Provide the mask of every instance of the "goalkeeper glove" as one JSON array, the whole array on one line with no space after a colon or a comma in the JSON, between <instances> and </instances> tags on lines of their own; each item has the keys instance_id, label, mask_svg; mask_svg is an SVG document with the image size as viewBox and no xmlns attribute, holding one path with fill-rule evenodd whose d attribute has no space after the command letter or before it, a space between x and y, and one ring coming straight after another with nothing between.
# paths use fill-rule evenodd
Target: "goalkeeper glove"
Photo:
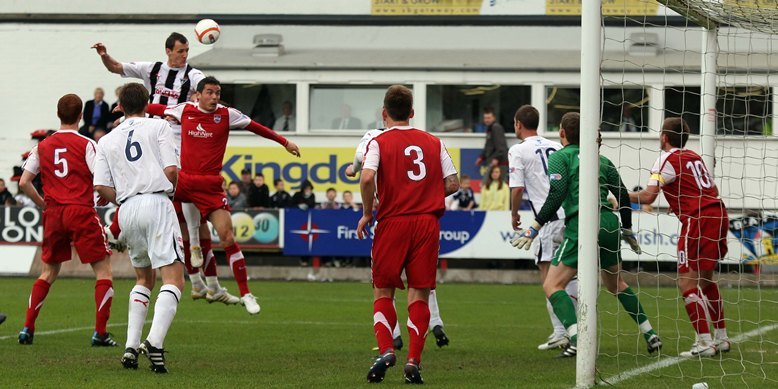
<instances>
[{"instance_id":1,"label":"goalkeeper glove","mask_svg":"<svg viewBox=\"0 0 778 389\"><path fill-rule=\"evenodd\" d=\"M532 226L528 229L523 231L519 230L517 232L511 240L511 244L518 249L523 249L529 250L531 246L533 239L538 236L538 232L541 227L537 222L533 222Z\"/></svg>"},{"instance_id":2,"label":"goalkeeper glove","mask_svg":"<svg viewBox=\"0 0 778 389\"><path fill-rule=\"evenodd\" d=\"M639 254L643 253L638 242L636 236L631 229L622 228L621 232L622 236L622 240L628 244L635 253Z\"/></svg>"}]
</instances>

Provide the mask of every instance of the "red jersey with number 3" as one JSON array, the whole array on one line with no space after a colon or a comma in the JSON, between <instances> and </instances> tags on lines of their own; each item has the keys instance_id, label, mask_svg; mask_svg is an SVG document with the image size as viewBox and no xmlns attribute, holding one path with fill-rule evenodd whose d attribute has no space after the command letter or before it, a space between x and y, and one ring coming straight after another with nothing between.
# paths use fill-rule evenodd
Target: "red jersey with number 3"
<instances>
[{"instance_id":1,"label":"red jersey with number 3","mask_svg":"<svg viewBox=\"0 0 778 389\"><path fill-rule=\"evenodd\" d=\"M441 217L445 210L445 191L443 179L456 173L451 158L441 140L426 132L410 127L394 127L386 130L372 139L368 145L363 169L376 170L377 195L379 200L377 220L391 217L424 214L431 214Z\"/></svg>"},{"instance_id":2,"label":"red jersey with number 3","mask_svg":"<svg viewBox=\"0 0 778 389\"><path fill-rule=\"evenodd\" d=\"M702 209L710 207L717 207L725 211L725 207L720 197L713 178L699 155L693 151L685 149L673 149L662 155L652 171L650 184L657 182L661 185L666 199L672 211L684 222L691 217L697 217Z\"/></svg>"},{"instance_id":3,"label":"red jersey with number 3","mask_svg":"<svg viewBox=\"0 0 778 389\"><path fill-rule=\"evenodd\" d=\"M73 131L67 130L60 130L48 137L32 150L23 168L35 174L40 174L44 190L44 200L47 205L82 205L90 207L94 207L93 186L93 170L95 154L95 142Z\"/></svg>"}]
</instances>

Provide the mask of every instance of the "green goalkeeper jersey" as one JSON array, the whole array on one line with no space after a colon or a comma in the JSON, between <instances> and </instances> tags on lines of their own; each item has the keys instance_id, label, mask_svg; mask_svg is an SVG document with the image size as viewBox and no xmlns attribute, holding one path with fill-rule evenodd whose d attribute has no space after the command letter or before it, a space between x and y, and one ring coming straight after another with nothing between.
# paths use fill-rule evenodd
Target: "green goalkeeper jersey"
<instances>
[{"instance_id":1,"label":"green goalkeeper jersey","mask_svg":"<svg viewBox=\"0 0 778 389\"><path fill-rule=\"evenodd\" d=\"M564 207L566 224L573 222L577 223L577 217L579 206L579 168L580 164L579 157L580 150L579 145L570 144L550 155L548 159L548 172L550 183L550 188L548 196L544 205L538 213L536 220L541 226L552 219L559 207ZM601 210L611 210L611 205L608 200L608 192L613 193L618 201L621 218L621 223L624 228L631 228L632 222L632 214L628 192L622 181L617 169L609 159L600 154L599 179L599 198Z\"/></svg>"}]
</instances>

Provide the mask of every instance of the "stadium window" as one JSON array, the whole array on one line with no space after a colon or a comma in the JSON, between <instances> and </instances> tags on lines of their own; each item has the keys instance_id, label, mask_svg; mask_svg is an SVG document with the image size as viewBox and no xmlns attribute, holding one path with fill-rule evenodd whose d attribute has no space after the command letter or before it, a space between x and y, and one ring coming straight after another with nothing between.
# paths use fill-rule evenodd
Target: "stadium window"
<instances>
[{"instance_id":1,"label":"stadium window","mask_svg":"<svg viewBox=\"0 0 778 389\"><path fill-rule=\"evenodd\" d=\"M601 131L606 132L647 132L649 103L646 89L630 87L622 88L613 87L601 89L602 107L602 116ZM559 130L559 124L563 115L568 112L580 112L580 88L551 86L547 88L546 94L547 114L547 131L555 132Z\"/></svg>"},{"instance_id":2,"label":"stadium window","mask_svg":"<svg viewBox=\"0 0 778 389\"><path fill-rule=\"evenodd\" d=\"M666 86L664 91L665 99L665 104L664 117L680 117L686 121L690 128L692 134L700 134L700 119L701 91L701 87L673 86Z\"/></svg>"},{"instance_id":3,"label":"stadium window","mask_svg":"<svg viewBox=\"0 0 778 389\"><path fill-rule=\"evenodd\" d=\"M389 85L312 85L310 91L310 130L359 130L363 132L368 129L383 128L383 121L381 115L384 96Z\"/></svg>"},{"instance_id":4,"label":"stadium window","mask_svg":"<svg viewBox=\"0 0 778 389\"><path fill-rule=\"evenodd\" d=\"M717 104L717 133L727 135L772 135L772 95L769 87L759 86L733 86L718 88Z\"/></svg>"},{"instance_id":5,"label":"stadium window","mask_svg":"<svg viewBox=\"0 0 778 389\"><path fill-rule=\"evenodd\" d=\"M520 105L531 103L531 86L493 85L427 85L427 129L432 132L465 133L481 132L485 131L482 121L483 108L490 107L494 109L499 123L508 131L513 130L513 116Z\"/></svg>"},{"instance_id":6,"label":"stadium window","mask_svg":"<svg viewBox=\"0 0 778 389\"><path fill-rule=\"evenodd\" d=\"M235 108L247 115L253 120L277 131L283 131L285 121L287 131L295 131L295 120L289 120L281 121L285 119L284 112L291 110L291 118L296 117L295 103L296 99L296 85L292 84L223 84L221 99L227 105Z\"/></svg>"}]
</instances>

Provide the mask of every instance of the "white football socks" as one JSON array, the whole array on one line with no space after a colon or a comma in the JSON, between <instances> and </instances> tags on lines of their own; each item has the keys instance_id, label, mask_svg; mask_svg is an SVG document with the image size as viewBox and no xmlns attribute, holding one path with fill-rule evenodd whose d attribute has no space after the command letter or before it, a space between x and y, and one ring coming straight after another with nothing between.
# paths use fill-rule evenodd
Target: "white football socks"
<instances>
[{"instance_id":1,"label":"white football socks","mask_svg":"<svg viewBox=\"0 0 778 389\"><path fill-rule=\"evenodd\" d=\"M554 336L557 337L562 337L566 336L567 332L564 326L558 318L554 312L553 307L548 299L546 299L546 305L550 320L552 324Z\"/></svg>"},{"instance_id":2,"label":"white football socks","mask_svg":"<svg viewBox=\"0 0 778 389\"><path fill-rule=\"evenodd\" d=\"M182 203L182 212L186 221L187 229L189 235L190 245L200 247L199 227L200 225L201 215L198 209L194 204L190 203ZM202 253L205 255L206 253Z\"/></svg>"},{"instance_id":3,"label":"white football socks","mask_svg":"<svg viewBox=\"0 0 778 389\"><path fill-rule=\"evenodd\" d=\"M217 276L206 276L205 278L208 289L212 292L216 292L220 290L221 288L219 281Z\"/></svg>"},{"instance_id":4,"label":"white football socks","mask_svg":"<svg viewBox=\"0 0 778 389\"><path fill-rule=\"evenodd\" d=\"M137 350L140 345L140 341L144 324L147 314L151 291L145 287L140 285L135 285L130 293L129 299L128 322L126 348L132 348Z\"/></svg>"},{"instance_id":5,"label":"white football socks","mask_svg":"<svg viewBox=\"0 0 778 389\"><path fill-rule=\"evenodd\" d=\"M192 284L192 288L196 290L201 290L206 287L206 285L199 271L199 269L194 269L198 272L196 273L188 274L188 276Z\"/></svg>"},{"instance_id":6,"label":"white football socks","mask_svg":"<svg viewBox=\"0 0 778 389\"><path fill-rule=\"evenodd\" d=\"M436 290L432 289L430 292L428 304L430 312L430 318L429 329L431 330L437 326L442 326L443 328L444 324L441 318L437 300L436 295Z\"/></svg>"},{"instance_id":7,"label":"white football socks","mask_svg":"<svg viewBox=\"0 0 778 389\"><path fill-rule=\"evenodd\" d=\"M166 284L161 287L155 305L154 315L151 328L147 339L151 345L156 348L163 348L164 340L169 328L176 313L181 294L180 290L175 285Z\"/></svg>"}]
</instances>

